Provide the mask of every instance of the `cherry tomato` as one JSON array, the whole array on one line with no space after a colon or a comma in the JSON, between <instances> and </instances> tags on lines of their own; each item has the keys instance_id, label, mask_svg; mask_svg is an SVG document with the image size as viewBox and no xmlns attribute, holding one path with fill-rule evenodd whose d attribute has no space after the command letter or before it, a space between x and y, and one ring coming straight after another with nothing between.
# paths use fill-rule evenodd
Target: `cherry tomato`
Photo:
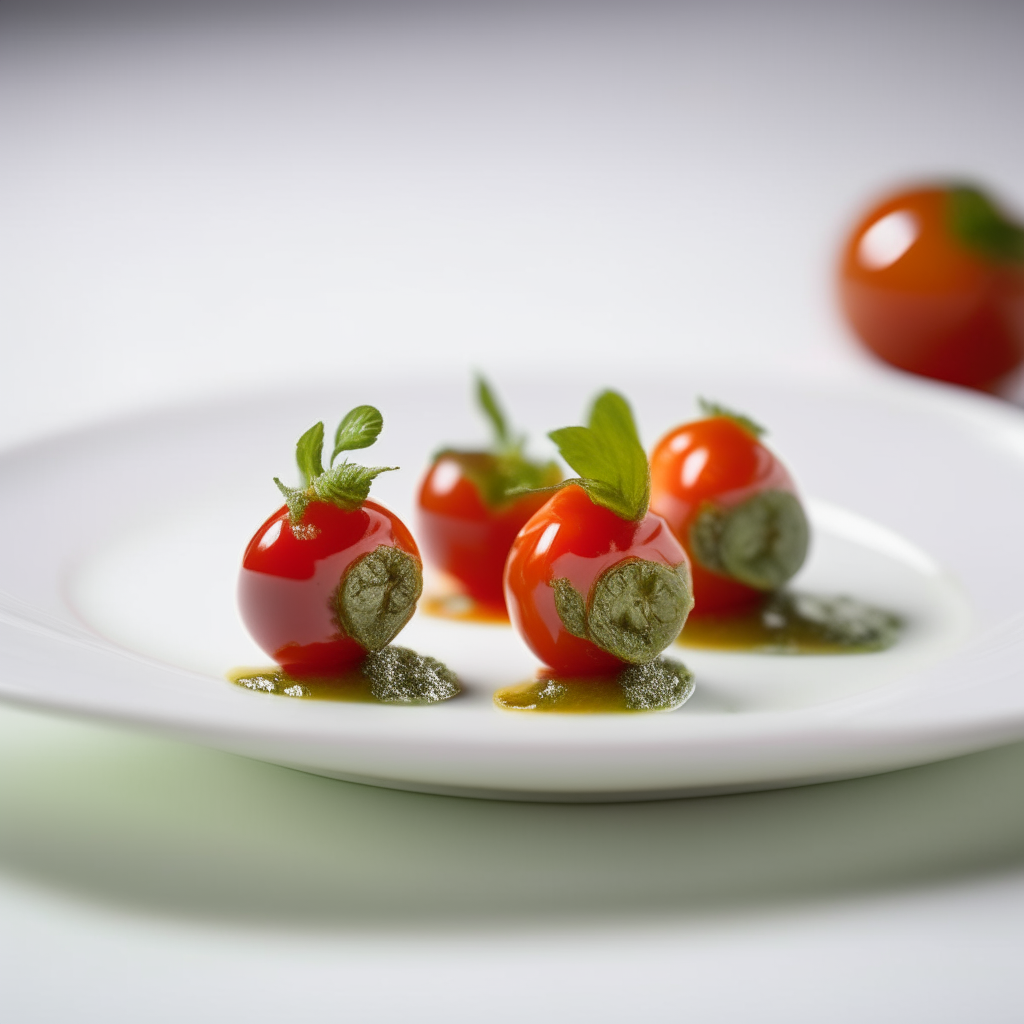
<instances>
[{"instance_id":1,"label":"cherry tomato","mask_svg":"<svg viewBox=\"0 0 1024 1024\"><path fill-rule=\"evenodd\" d=\"M396 467L365 467L346 459L335 465L338 455L373 445L383 426L381 414L373 406L357 406L338 425L328 469L323 466L324 426L320 421L302 435L296 446L296 460L303 482L293 489L274 478L287 503L261 526L246 548L238 584L238 601L243 621L258 644L289 674L297 676L332 675L357 667L367 654L384 649L412 616L422 589L422 570L418 551L409 530L394 514L367 497L373 478Z\"/></svg>"},{"instance_id":2,"label":"cherry tomato","mask_svg":"<svg viewBox=\"0 0 1024 1024\"><path fill-rule=\"evenodd\" d=\"M556 672L571 676L602 675L620 671L626 664L649 661L677 637L691 605L687 555L662 518L649 512L638 521L626 520L607 508L595 504L579 485L564 486L530 519L513 544L505 569L505 597L512 623L539 659ZM572 613L572 589L578 596L576 614Z\"/></svg>"},{"instance_id":3,"label":"cherry tomato","mask_svg":"<svg viewBox=\"0 0 1024 1024\"><path fill-rule=\"evenodd\" d=\"M300 528L293 528L288 507L284 505L259 528L245 551L238 586L239 605L244 623L261 648L293 676L332 675L357 666L371 649L380 649L395 636L413 614L420 589L419 552L409 531L400 519L380 504L368 499L351 511L318 500L307 505ZM370 605L380 610L370 629L360 614Z\"/></svg>"},{"instance_id":4,"label":"cherry tomato","mask_svg":"<svg viewBox=\"0 0 1024 1024\"><path fill-rule=\"evenodd\" d=\"M520 495L491 506L484 498L476 481L496 472L498 457L488 452L447 452L441 454L428 471L421 485L418 498L418 530L426 556L436 566L457 580L469 596L482 605L502 611L505 607L502 585L502 575L508 551L521 528L551 498L549 493ZM557 474L547 482L558 482Z\"/></svg>"},{"instance_id":5,"label":"cherry tomato","mask_svg":"<svg viewBox=\"0 0 1024 1024\"><path fill-rule=\"evenodd\" d=\"M805 560L808 544L808 527L791 477L780 461L758 439L760 428L747 419L730 415L716 415L674 428L657 443L651 457L651 507L667 524L689 555L692 571L695 615L724 612L752 604L790 578Z\"/></svg>"},{"instance_id":6,"label":"cherry tomato","mask_svg":"<svg viewBox=\"0 0 1024 1024\"><path fill-rule=\"evenodd\" d=\"M839 274L839 294L846 317L865 345L886 362L915 374L991 391L1024 359L1024 232L1005 217L985 195L974 188L949 186L920 188L894 195L871 210L860 222L844 247Z\"/></svg>"},{"instance_id":7,"label":"cherry tomato","mask_svg":"<svg viewBox=\"0 0 1024 1024\"><path fill-rule=\"evenodd\" d=\"M486 614L504 617L505 606L501 579L506 558L516 534L551 495L544 493L516 493L524 490L552 486L562 479L557 464L533 461L524 454L525 437L514 435L493 391L484 378L476 378L476 399L494 434L491 450L461 451L447 449L437 454L421 485L418 502L418 532L428 559L460 585L466 595L482 606Z\"/></svg>"}]
</instances>

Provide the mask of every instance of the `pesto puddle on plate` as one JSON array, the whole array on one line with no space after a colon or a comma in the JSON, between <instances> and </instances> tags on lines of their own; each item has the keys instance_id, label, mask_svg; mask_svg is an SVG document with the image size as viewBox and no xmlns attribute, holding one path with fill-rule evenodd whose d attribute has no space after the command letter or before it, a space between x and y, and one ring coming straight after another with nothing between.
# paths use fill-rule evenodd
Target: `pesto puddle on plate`
<instances>
[{"instance_id":1,"label":"pesto puddle on plate","mask_svg":"<svg viewBox=\"0 0 1024 1024\"><path fill-rule=\"evenodd\" d=\"M725 614L691 615L676 642L678 646L701 649L788 655L827 655L867 653L886 650L896 644L904 625L903 621L892 613L849 597L819 595L796 592L781 591L750 607Z\"/></svg>"},{"instance_id":2,"label":"pesto puddle on plate","mask_svg":"<svg viewBox=\"0 0 1024 1024\"><path fill-rule=\"evenodd\" d=\"M694 691L693 675L682 663L666 658L660 658L646 664L630 666L614 676L561 677L543 672L533 681L500 689L493 694L496 706L506 711L572 714L619 713L674 710L687 701Z\"/></svg>"},{"instance_id":3,"label":"pesto puddle on plate","mask_svg":"<svg viewBox=\"0 0 1024 1024\"><path fill-rule=\"evenodd\" d=\"M359 667L337 675L296 678L285 673L279 668L238 668L226 674L229 681L250 690L296 698L345 702L400 704L429 704L448 700L461 693L457 677L441 662L402 647L391 646L367 656Z\"/></svg>"}]
</instances>

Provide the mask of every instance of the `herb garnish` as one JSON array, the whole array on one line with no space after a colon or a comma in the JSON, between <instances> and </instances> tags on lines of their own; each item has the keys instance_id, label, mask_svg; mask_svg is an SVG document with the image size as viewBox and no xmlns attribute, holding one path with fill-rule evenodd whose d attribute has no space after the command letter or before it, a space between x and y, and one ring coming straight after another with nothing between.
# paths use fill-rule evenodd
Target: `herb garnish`
<instances>
[{"instance_id":1,"label":"herb garnish","mask_svg":"<svg viewBox=\"0 0 1024 1024\"><path fill-rule=\"evenodd\" d=\"M1008 219L982 191L969 185L961 185L950 189L947 196L946 215L949 229L961 243L997 263L1024 263L1024 229Z\"/></svg>"},{"instance_id":2,"label":"herb garnish","mask_svg":"<svg viewBox=\"0 0 1024 1024\"><path fill-rule=\"evenodd\" d=\"M353 408L342 420L336 430L330 468L325 470L322 463L325 424L318 422L301 436L296 445L296 459L303 483L299 488L287 487L277 476L273 480L285 498L293 525L300 524L309 504L314 501L323 501L349 511L358 508L367 497L372 481L381 473L394 470L399 467L365 467L345 460L335 467L335 459L343 452L369 447L375 442L383 426L382 414L373 406L364 405Z\"/></svg>"},{"instance_id":3,"label":"herb garnish","mask_svg":"<svg viewBox=\"0 0 1024 1024\"><path fill-rule=\"evenodd\" d=\"M524 453L527 438L525 434L513 434L507 418L490 386L482 375L476 377L476 401L492 427L494 441L487 451L465 451L454 449L444 449L435 455L435 461L446 456L458 462L464 475L473 482L485 503L492 508L500 506L528 491L542 489L556 484L562 478L557 463L532 461Z\"/></svg>"},{"instance_id":4,"label":"herb garnish","mask_svg":"<svg viewBox=\"0 0 1024 1024\"><path fill-rule=\"evenodd\" d=\"M571 426L552 431L548 436L555 442L563 459L579 474L579 478L565 482L581 486L593 502L610 510L624 520L639 521L647 514L650 498L650 470L628 402L619 393L609 390L601 393L594 402L587 426Z\"/></svg>"},{"instance_id":5,"label":"herb garnish","mask_svg":"<svg viewBox=\"0 0 1024 1024\"><path fill-rule=\"evenodd\" d=\"M706 400L702 397L697 400L701 411L705 417L712 418L719 417L729 419L746 432L758 440L767 433L766 429L745 415L738 413L718 403Z\"/></svg>"}]
</instances>

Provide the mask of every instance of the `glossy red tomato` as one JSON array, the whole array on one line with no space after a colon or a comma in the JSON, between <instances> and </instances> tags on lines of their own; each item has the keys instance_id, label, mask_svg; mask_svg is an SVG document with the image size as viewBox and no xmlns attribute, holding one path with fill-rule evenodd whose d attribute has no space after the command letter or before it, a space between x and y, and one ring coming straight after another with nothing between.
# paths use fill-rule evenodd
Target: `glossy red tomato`
<instances>
[{"instance_id":1,"label":"glossy red tomato","mask_svg":"<svg viewBox=\"0 0 1024 1024\"><path fill-rule=\"evenodd\" d=\"M539 659L556 672L570 676L616 673L628 663L650 661L678 635L691 605L687 554L661 517L647 512L639 521L630 521L593 502L579 485L567 485L557 492L525 526L511 548L505 570L505 598L513 624ZM572 590L578 595L576 617L566 611L563 593L572 599Z\"/></svg>"},{"instance_id":2,"label":"glossy red tomato","mask_svg":"<svg viewBox=\"0 0 1024 1024\"><path fill-rule=\"evenodd\" d=\"M929 187L899 193L879 204L861 220L845 246L838 275L841 304L850 323L866 346L888 363L916 374L981 389L994 389L1024 358L1024 235L981 193L971 188Z\"/></svg>"},{"instance_id":3,"label":"glossy red tomato","mask_svg":"<svg viewBox=\"0 0 1024 1024\"><path fill-rule=\"evenodd\" d=\"M695 615L722 612L752 604L793 575L805 558L808 540L806 520L796 499L796 489L786 468L758 439L756 426L747 427L730 416L719 415L679 426L660 439L651 456L651 509L664 518L691 558ZM721 549L726 543L724 564Z\"/></svg>"},{"instance_id":4,"label":"glossy red tomato","mask_svg":"<svg viewBox=\"0 0 1024 1024\"><path fill-rule=\"evenodd\" d=\"M396 515L368 498L352 511L319 500L307 504L300 527L293 528L288 507L284 505L261 526L246 548L238 585L238 601L244 623L261 648L293 676L330 675L356 667L371 649L383 647L412 616L420 590L419 553L410 532Z\"/></svg>"},{"instance_id":5,"label":"glossy red tomato","mask_svg":"<svg viewBox=\"0 0 1024 1024\"><path fill-rule=\"evenodd\" d=\"M485 500L477 481L494 472L499 457L485 452L446 452L430 468L421 484L418 500L418 532L426 557L440 569L456 579L468 595L480 604L499 612L505 611L502 576L507 555L518 532L550 497L550 493L526 494L492 504ZM548 482L557 482L557 475Z\"/></svg>"}]
</instances>

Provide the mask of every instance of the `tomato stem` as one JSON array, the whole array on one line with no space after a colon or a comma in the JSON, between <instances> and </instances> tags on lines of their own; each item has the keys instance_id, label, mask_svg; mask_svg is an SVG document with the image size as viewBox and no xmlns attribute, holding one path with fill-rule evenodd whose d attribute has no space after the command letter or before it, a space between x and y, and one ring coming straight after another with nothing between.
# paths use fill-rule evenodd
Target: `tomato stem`
<instances>
[{"instance_id":1,"label":"tomato stem","mask_svg":"<svg viewBox=\"0 0 1024 1024\"><path fill-rule=\"evenodd\" d=\"M293 527L301 524L308 506L312 501L321 501L335 505L345 510L355 510L368 498L371 482L382 473L398 469L398 467L365 467L346 461L334 467L334 461L341 452L369 447L375 442L383 426L383 418L375 407L364 405L353 408L341 421L336 431L330 469L325 470L322 463L325 424L318 422L301 436L296 445L296 460L303 482L299 488L290 488L274 476L274 482L284 496Z\"/></svg>"}]
</instances>

